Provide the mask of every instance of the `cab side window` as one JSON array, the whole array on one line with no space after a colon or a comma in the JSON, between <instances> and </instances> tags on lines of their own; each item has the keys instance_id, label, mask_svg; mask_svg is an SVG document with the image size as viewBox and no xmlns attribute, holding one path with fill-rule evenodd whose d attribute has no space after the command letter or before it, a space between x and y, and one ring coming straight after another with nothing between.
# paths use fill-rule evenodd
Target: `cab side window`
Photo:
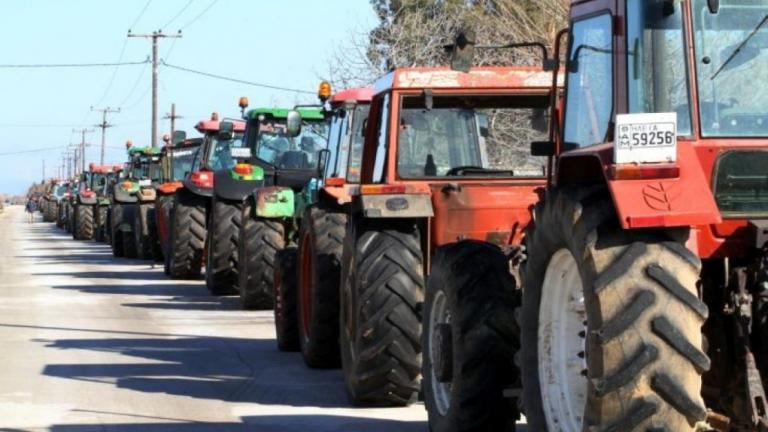
<instances>
[{"instance_id":1,"label":"cab side window","mask_svg":"<svg viewBox=\"0 0 768 432\"><path fill-rule=\"evenodd\" d=\"M606 140L613 110L613 63L612 16L608 13L578 21L573 24L571 46L568 65L568 83L565 119L565 141L582 147L601 143Z\"/></svg>"},{"instance_id":2,"label":"cab side window","mask_svg":"<svg viewBox=\"0 0 768 432\"><path fill-rule=\"evenodd\" d=\"M379 111L380 117L377 124L377 141L376 154L373 173L373 183L380 183L384 181L384 174L387 156L387 147L390 105L390 96L388 93L380 102L381 105Z\"/></svg>"}]
</instances>

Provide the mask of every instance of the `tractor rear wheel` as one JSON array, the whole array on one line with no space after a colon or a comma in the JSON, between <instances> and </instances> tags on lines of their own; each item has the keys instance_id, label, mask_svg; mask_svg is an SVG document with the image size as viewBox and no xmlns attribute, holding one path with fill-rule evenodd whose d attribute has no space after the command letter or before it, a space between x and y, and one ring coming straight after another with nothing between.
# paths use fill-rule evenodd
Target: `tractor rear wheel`
<instances>
[{"instance_id":1,"label":"tractor rear wheel","mask_svg":"<svg viewBox=\"0 0 768 432\"><path fill-rule=\"evenodd\" d=\"M702 349L701 327L708 314L707 306L698 298L697 283L702 262L671 234L660 230L623 230L619 225L612 200L602 187L555 189L536 210L535 227L530 227L526 236L528 259L524 265L524 291L521 321L522 333L522 355L520 362L523 380L525 412L531 430L598 431L644 431L651 430L694 431L696 423L706 418L706 409L701 396L702 381L701 374L709 368L710 361Z\"/></svg>"},{"instance_id":2,"label":"tractor rear wheel","mask_svg":"<svg viewBox=\"0 0 768 432\"><path fill-rule=\"evenodd\" d=\"M56 222L56 226L60 228L64 228L65 223L64 222L64 210L62 205L60 204L56 204L56 215L57 213Z\"/></svg>"},{"instance_id":3,"label":"tractor rear wheel","mask_svg":"<svg viewBox=\"0 0 768 432\"><path fill-rule=\"evenodd\" d=\"M125 253L122 235L120 229L120 225L122 224L124 207L118 204L114 204L111 209L111 233L110 235L112 248L114 257L124 257Z\"/></svg>"},{"instance_id":4,"label":"tractor rear wheel","mask_svg":"<svg viewBox=\"0 0 768 432\"><path fill-rule=\"evenodd\" d=\"M155 220L157 236L161 253L163 257L168 254L169 248L169 236L170 215L174 200L174 195L160 195L155 202Z\"/></svg>"},{"instance_id":5,"label":"tractor rear wheel","mask_svg":"<svg viewBox=\"0 0 768 432\"><path fill-rule=\"evenodd\" d=\"M275 293L274 308L275 325L278 350L290 352L300 350L297 310L297 295L298 289L297 272L298 252L296 246L292 245L277 252L274 273L274 287Z\"/></svg>"},{"instance_id":6,"label":"tractor rear wheel","mask_svg":"<svg viewBox=\"0 0 768 432\"><path fill-rule=\"evenodd\" d=\"M152 204L137 204L134 216L134 222L133 226L134 230L134 238L137 254L137 259L146 260L154 259L153 254L153 242L150 230L149 223L151 216Z\"/></svg>"},{"instance_id":7,"label":"tractor rear wheel","mask_svg":"<svg viewBox=\"0 0 768 432\"><path fill-rule=\"evenodd\" d=\"M94 240L98 242L105 242L107 236L105 231L108 229L107 222L107 217L108 207L104 205L97 205L95 208L95 227Z\"/></svg>"},{"instance_id":8,"label":"tractor rear wheel","mask_svg":"<svg viewBox=\"0 0 768 432\"><path fill-rule=\"evenodd\" d=\"M281 221L252 216L252 202L250 201L243 206L241 218L242 226L240 233L238 269L240 298L243 309L273 309L275 287L274 278L276 263L276 254L285 247L284 232L284 227Z\"/></svg>"},{"instance_id":9,"label":"tractor rear wheel","mask_svg":"<svg viewBox=\"0 0 768 432\"><path fill-rule=\"evenodd\" d=\"M74 236L75 240L92 240L94 236L94 205L79 204L75 206L75 221Z\"/></svg>"},{"instance_id":10,"label":"tractor rear wheel","mask_svg":"<svg viewBox=\"0 0 768 432\"><path fill-rule=\"evenodd\" d=\"M149 242L151 253L149 259L152 259L156 262L163 262L163 254L158 233L157 226L156 207L151 205L147 211L147 217L146 221L149 238Z\"/></svg>"},{"instance_id":11,"label":"tractor rear wheel","mask_svg":"<svg viewBox=\"0 0 768 432\"><path fill-rule=\"evenodd\" d=\"M515 282L509 270L509 260L499 248L491 244L474 241L464 241L440 248L435 254L425 296L423 343L424 351L423 370L425 406L429 414L430 432L485 431L514 431L517 418L517 400L504 397L504 390L519 387L519 370L514 366L514 357L519 348L520 332L513 316L519 304L519 296L515 289Z\"/></svg>"},{"instance_id":12,"label":"tractor rear wheel","mask_svg":"<svg viewBox=\"0 0 768 432\"><path fill-rule=\"evenodd\" d=\"M301 349L306 365L315 368L333 368L340 366L339 337L339 284L341 269L341 259L347 218L345 214L336 212L321 205L308 207L303 216L299 236L299 277L298 314Z\"/></svg>"},{"instance_id":13,"label":"tractor rear wheel","mask_svg":"<svg viewBox=\"0 0 768 432\"><path fill-rule=\"evenodd\" d=\"M206 285L211 294L216 296L236 294L238 283L238 240L240 232L243 208L243 204L235 201L224 201L214 196L211 207L210 224L208 228L206 269Z\"/></svg>"},{"instance_id":14,"label":"tractor rear wheel","mask_svg":"<svg viewBox=\"0 0 768 432\"><path fill-rule=\"evenodd\" d=\"M138 255L135 232L138 228L135 224L136 214L138 211L138 204L131 204L122 206L122 224L129 224L128 230L121 230L116 234L121 237L125 257L128 258L134 259L138 257Z\"/></svg>"},{"instance_id":15,"label":"tractor rear wheel","mask_svg":"<svg viewBox=\"0 0 768 432\"><path fill-rule=\"evenodd\" d=\"M416 401L420 390L421 372L421 325L419 309L424 297L423 257L419 232L414 225L402 223L397 225L384 227L355 227L345 237L341 292L340 331L340 347L343 373L348 394L353 405L378 406L406 406Z\"/></svg>"},{"instance_id":16,"label":"tractor rear wheel","mask_svg":"<svg viewBox=\"0 0 768 432\"><path fill-rule=\"evenodd\" d=\"M66 231L67 233L72 234L73 232L73 226L75 222L74 219L75 217L73 209L73 205L71 203L67 203L65 208L67 217L66 218L66 225L65 223Z\"/></svg>"},{"instance_id":17,"label":"tractor rear wheel","mask_svg":"<svg viewBox=\"0 0 768 432\"><path fill-rule=\"evenodd\" d=\"M200 277L206 236L206 206L203 198L182 190L176 194L170 220L169 267L170 276L175 279L196 279Z\"/></svg>"}]
</instances>

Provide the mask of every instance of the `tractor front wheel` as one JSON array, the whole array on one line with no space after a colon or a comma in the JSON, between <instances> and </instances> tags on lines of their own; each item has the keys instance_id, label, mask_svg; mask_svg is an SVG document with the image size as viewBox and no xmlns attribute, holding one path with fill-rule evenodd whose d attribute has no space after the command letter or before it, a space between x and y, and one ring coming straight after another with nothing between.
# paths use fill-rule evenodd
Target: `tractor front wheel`
<instances>
[{"instance_id":1,"label":"tractor front wheel","mask_svg":"<svg viewBox=\"0 0 768 432\"><path fill-rule=\"evenodd\" d=\"M464 241L440 248L435 254L425 297L423 343L424 350L423 371L425 404L429 415L430 430L434 432L485 431L514 431L518 415L517 400L503 396L505 390L519 388L519 371L514 365L514 357L519 348L520 332L513 316L519 304L519 296L515 289L515 282L509 270L509 260L497 246L475 241Z\"/></svg>"},{"instance_id":2,"label":"tractor front wheel","mask_svg":"<svg viewBox=\"0 0 768 432\"><path fill-rule=\"evenodd\" d=\"M277 345L280 351L300 351L297 309L297 294L298 290L297 283L297 270L298 250L293 245L277 252L274 277L275 296L274 301L274 313Z\"/></svg>"},{"instance_id":3,"label":"tractor front wheel","mask_svg":"<svg viewBox=\"0 0 768 432\"><path fill-rule=\"evenodd\" d=\"M170 276L175 279L196 279L200 277L206 236L206 206L203 198L182 190L175 195L173 209L170 220L170 231L169 250L167 258Z\"/></svg>"},{"instance_id":4,"label":"tractor front wheel","mask_svg":"<svg viewBox=\"0 0 768 432\"><path fill-rule=\"evenodd\" d=\"M345 237L341 290L340 333L341 362L348 396L353 404L367 406L406 406L416 401L421 387L421 324L419 308L424 298L423 258L419 230L412 224L402 223L395 226L379 227L354 227Z\"/></svg>"},{"instance_id":5,"label":"tractor front wheel","mask_svg":"<svg viewBox=\"0 0 768 432\"><path fill-rule=\"evenodd\" d=\"M95 229L94 240L98 242L105 242L107 237L107 233L106 232L108 228L107 221L107 217L108 207L104 205L97 205L95 208Z\"/></svg>"},{"instance_id":6,"label":"tractor front wheel","mask_svg":"<svg viewBox=\"0 0 768 432\"><path fill-rule=\"evenodd\" d=\"M153 244L149 225L149 221L151 217L152 204L137 204L134 216L133 231L137 254L137 258L143 260L154 259L153 254Z\"/></svg>"},{"instance_id":7,"label":"tractor front wheel","mask_svg":"<svg viewBox=\"0 0 768 432\"><path fill-rule=\"evenodd\" d=\"M214 196L211 207L211 214L209 218L207 245L206 274L206 285L211 294L216 296L236 294L238 283L238 241L240 233L243 207L242 203L233 201L225 201Z\"/></svg>"},{"instance_id":8,"label":"tractor front wheel","mask_svg":"<svg viewBox=\"0 0 768 432\"><path fill-rule=\"evenodd\" d=\"M238 268L241 304L244 309L269 309L273 307L275 286L274 279L277 252L285 248L285 234L284 227L281 221L257 217L252 215L252 202L248 202L243 208L241 217L242 225L240 234Z\"/></svg>"},{"instance_id":9,"label":"tractor front wheel","mask_svg":"<svg viewBox=\"0 0 768 432\"><path fill-rule=\"evenodd\" d=\"M619 226L612 200L602 187L554 190L536 210L535 227L530 227L526 237L528 257L523 269L525 290L521 317L522 337L522 355L520 362L523 380L525 412L531 430L559 430L576 432L586 430L639 432L649 430L694 431L697 423L706 419L706 409L701 396L702 374L710 367L710 361L702 349L701 327L708 314L707 306L698 298L697 283L701 266L700 260L675 239L680 237L662 230L626 231Z\"/></svg>"},{"instance_id":10,"label":"tractor front wheel","mask_svg":"<svg viewBox=\"0 0 768 432\"><path fill-rule=\"evenodd\" d=\"M299 277L298 314L301 349L306 365L315 368L331 368L340 366L339 337L339 285L343 244L347 218L345 214L336 212L321 205L308 207L303 216L299 236Z\"/></svg>"},{"instance_id":11,"label":"tractor front wheel","mask_svg":"<svg viewBox=\"0 0 768 432\"><path fill-rule=\"evenodd\" d=\"M94 205L78 204L75 208L75 219L74 236L75 240L92 240L94 236Z\"/></svg>"}]
</instances>

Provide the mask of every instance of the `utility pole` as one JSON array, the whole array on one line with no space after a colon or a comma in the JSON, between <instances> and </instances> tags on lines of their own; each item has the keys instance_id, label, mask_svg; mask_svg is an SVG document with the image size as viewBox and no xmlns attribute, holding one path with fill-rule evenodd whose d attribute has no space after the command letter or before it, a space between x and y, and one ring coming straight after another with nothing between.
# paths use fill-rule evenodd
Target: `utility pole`
<instances>
[{"instance_id":1,"label":"utility pole","mask_svg":"<svg viewBox=\"0 0 768 432\"><path fill-rule=\"evenodd\" d=\"M45 183L46 174L45 165L45 159L43 159L42 162L42 182Z\"/></svg>"},{"instance_id":2,"label":"utility pole","mask_svg":"<svg viewBox=\"0 0 768 432\"><path fill-rule=\"evenodd\" d=\"M180 29L176 35L166 35L160 30L153 32L150 34L134 34L129 30L127 37L152 38L152 129L151 146L157 148L157 139L158 133L157 126L157 115L158 101L157 94L158 72L158 40L162 38L181 38L182 36Z\"/></svg>"},{"instance_id":3,"label":"utility pole","mask_svg":"<svg viewBox=\"0 0 768 432\"><path fill-rule=\"evenodd\" d=\"M108 107L101 109L95 109L91 106L91 111L97 111L103 113L103 119L101 123L94 126L101 128L101 142L100 161L100 165L104 165L106 144L105 137L105 132L107 128L114 126L114 125L107 123L107 115L110 113L120 113L120 108L116 109L112 109Z\"/></svg>"},{"instance_id":4,"label":"utility pole","mask_svg":"<svg viewBox=\"0 0 768 432\"><path fill-rule=\"evenodd\" d=\"M87 133L92 133L96 130L92 129L81 129L79 130L73 130L73 132L77 132L81 133L81 141L79 145L80 149L79 151L80 167L81 167L80 172L85 172L85 150L86 146L90 146L90 144L86 143L85 137Z\"/></svg>"},{"instance_id":5,"label":"utility pole","mask_svg":"<svg viewBox=\"0 0 768 432\"><path fill-rule=\"evenodd\" d=\"M175 127L176 121L178 119L184 118L182 117L184 116L177 115L176 112L176 107L175 103L172 103L170 113L165 115L163 119L170 120L170 135L172 140L173 138L174 133L176 129Z\"/></svg>"}]
</instances>

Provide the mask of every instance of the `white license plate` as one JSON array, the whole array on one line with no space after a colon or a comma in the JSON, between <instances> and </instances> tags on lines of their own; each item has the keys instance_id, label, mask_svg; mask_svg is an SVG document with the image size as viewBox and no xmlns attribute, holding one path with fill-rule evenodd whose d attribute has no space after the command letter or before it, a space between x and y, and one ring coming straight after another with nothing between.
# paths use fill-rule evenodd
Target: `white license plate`
<instances>
[{"instance_id":1,"label":"white license plate","mask_svg":"<svg viewBox=\"0 0 768 432\"><path fill-rule=\"evenodd\" d=\"M251 157L252 155L251 149L248 147L244 147L240 148L232 148L230 149L230 153L233 158L246 159Z\"/></svg>"},{"instance_id":2,"label":"white license plate","mask_svg":"<svg viewBox=\"0 0 768 432\"><path fill-rule=\"evenodd\" d=\"M614 162L618 164L633 163L652 163L675 162L677 154L677 113L652 113L650 114L631 114L617 115L616 121Z\"/></svg>"},{"instance_id":3,"label":"white license plate","mask_svg":"<svg viewBox=\"0 0 768 432\"><path fill-rule=\"evenodd\" d=\"M139 185L143 187L146 186L151 186L152 182L150 179L143 179L139 181Z\"/></svg>"}]
</instances>

